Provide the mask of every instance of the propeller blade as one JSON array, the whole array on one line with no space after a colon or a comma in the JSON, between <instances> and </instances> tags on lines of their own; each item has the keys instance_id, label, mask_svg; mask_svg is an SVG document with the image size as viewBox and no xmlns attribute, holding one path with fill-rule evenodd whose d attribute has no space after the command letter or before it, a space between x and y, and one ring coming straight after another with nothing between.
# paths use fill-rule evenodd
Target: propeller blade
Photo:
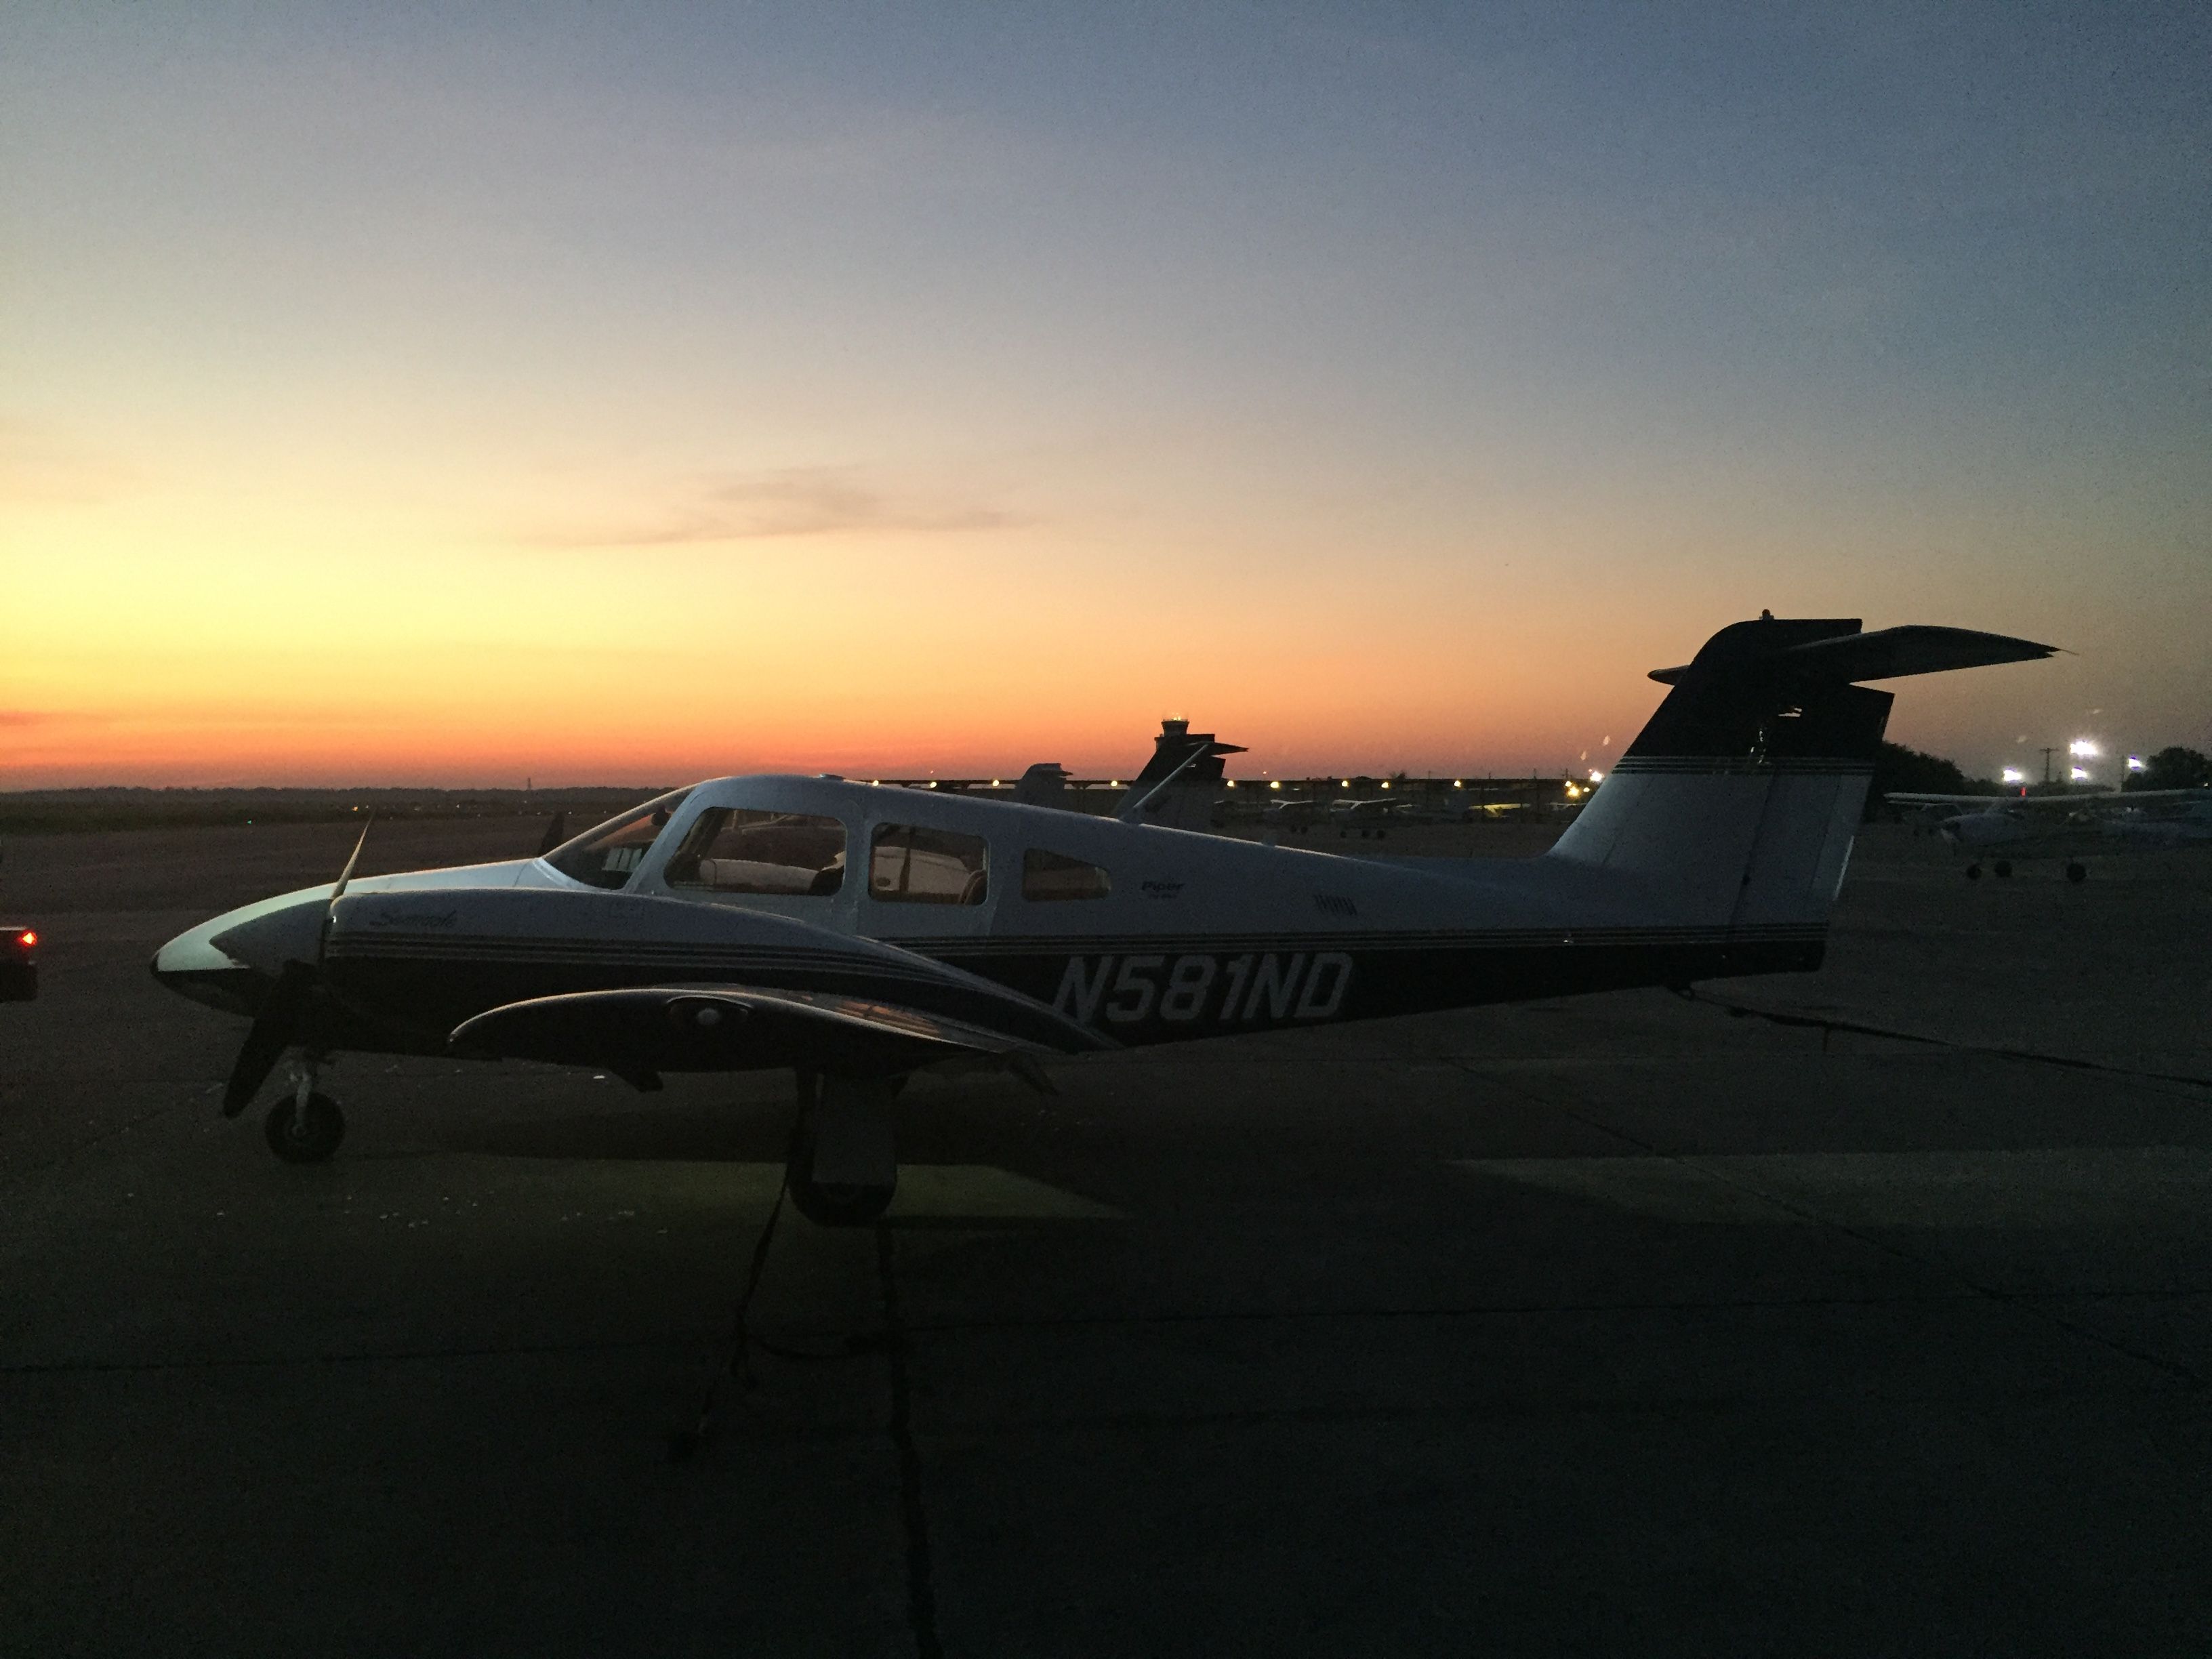
<instances>
[{"instance_id":1,"label":"propeller blade","mask_svg":"<svg viewBox=\"0 0 2212 1659\"><path fill-rule=\"evenodd\" d=\"M326 944L337 899L343 895L356 867L374 817L369 815L333 889L317 939L315 963L288 959L257 1013L234 1062L224 1091L222 1108L225 1117L235 1117L251 1103L288 1047L295 1042L317 982L323 950Z\"/></svg>"},{"instance_id":2,"label":"propeller blade","mask_svg":"<svg viewBox=\"0 0 2212 1659\"><path fill-rule=\"evenodd\" d=\"M355 847L339 876L325 911L317 944L315 969L320 968L329 934L335 919L335 907L339 898L343 896L357 865L368 836L374 820L373 812L365 821Z\"/></svg>"},{"instance_id":3,"label":"propeller blade","mask_svg":"<svg viewBox=\"0 0 2212 1659\"><path fill-rule=\"evenodd\" d=\"M375 821L372 812L365 821L355 847L341 872L332 893L331 901L333 905L344 892L357 864L370 830Z\"/></svg>"},{"instance_id":4,"label":"propeller blade","mask_svg":"<svg viewBox=\"0 0 2212 1659\"><path fill-rule=\"evenodd\" d=\"M296 961L288 961L261 1006L234 1061L223 1096L222 1108L225 1117L235 1117L250 1103L287 1048L292 1044L316 976L312 967Z\"/></svg>"}]
</instances>

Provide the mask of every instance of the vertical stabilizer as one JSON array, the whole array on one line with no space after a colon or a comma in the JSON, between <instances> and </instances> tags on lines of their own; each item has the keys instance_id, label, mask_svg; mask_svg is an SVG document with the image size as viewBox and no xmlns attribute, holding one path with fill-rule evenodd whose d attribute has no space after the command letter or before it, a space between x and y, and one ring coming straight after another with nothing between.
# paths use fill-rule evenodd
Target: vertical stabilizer
<instances>
[{"instance_id":1,"label":"vertical stabilizer","mask_svg":"<svg viewBox=\"0 0 2212 1659\"><path fill-rule=\"evenodd\" d=\"M1847 862L1893 697L1853 682L2048 656L2054 648L1999 635L1917 626L1864 635L1857 620L1762 618L1721 629L1686 666L1653 672L1671 690L1549 855L1638 876L1686 924L1735 927L1825 925Z\"/></svg>"},{"instance_id":2,"label":"vertical stabilizer","mask_svg":"<svg viewBox=\"0 0 2212 1659\"><path fill-rule=\"evenodd\" d=\"M1204 830L1211 823L1214 801L1223 785L1225 756L1245 752L1242 746L1218 742L1212 733L1191 733L1187 719L1173 716L1164 719L1153 755L1115 807L1115 817L1170 828Z\"/></svg>"}]
</instances>

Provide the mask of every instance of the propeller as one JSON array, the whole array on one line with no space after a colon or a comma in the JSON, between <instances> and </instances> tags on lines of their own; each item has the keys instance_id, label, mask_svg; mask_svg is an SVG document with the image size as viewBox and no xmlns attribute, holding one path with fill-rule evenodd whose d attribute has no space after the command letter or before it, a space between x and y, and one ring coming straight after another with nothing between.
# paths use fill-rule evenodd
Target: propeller
<instances>
[{"instance_id":1,"label":"propeller","mask_svg":"<svg viewBox=\"0 0 2212 1659\"><path fill-rule=\"evenodd\" d=\"M234 1118L253 1100L284 1051L296 1042L321 980L323 960L338 899L344 892L360 858L374 819L372 814L363 827L327 902L317 937L313 963L288 959L257 1012L233 1066L222 1097L223 1116Z\"/></svg>"}]
</instances>

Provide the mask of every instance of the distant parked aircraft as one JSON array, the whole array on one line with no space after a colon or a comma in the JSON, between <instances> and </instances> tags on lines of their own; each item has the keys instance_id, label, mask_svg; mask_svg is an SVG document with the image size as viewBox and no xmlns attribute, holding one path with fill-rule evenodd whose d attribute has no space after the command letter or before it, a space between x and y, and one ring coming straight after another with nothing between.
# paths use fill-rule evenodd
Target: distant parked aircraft
<instances>
[{"instance_id":1,"label":"distant parked aircraft","mask_svg":"<svg viewBox=\"0 0 2212 1659\"><path fill-rule=\"evenodd\" d=\"M1943 813L1935 826L1945 839L1971 856L1964 872L1969 879L1979 879L1986 854L1995 876L2009 878L2015 860L2058 858L2069 881L2086 880L2088 867L2081 860L2096 853L2165 849L2212 841L2212 791L2196 788L1998 798L1893 791L1884 798L1893 805Z\"/></svg>"}]
</instances>

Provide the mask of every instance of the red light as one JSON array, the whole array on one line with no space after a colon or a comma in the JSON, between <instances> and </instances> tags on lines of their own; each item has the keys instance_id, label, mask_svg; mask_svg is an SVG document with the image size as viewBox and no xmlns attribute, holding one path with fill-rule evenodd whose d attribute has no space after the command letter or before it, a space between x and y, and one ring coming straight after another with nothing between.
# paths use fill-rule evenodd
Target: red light
<instances>
[{"instance_id":1,"label":"red light","mask_svg":"<svg viewBox=\"0 0 2212 1659\"><path fill-rule=\"evenodd\" d=\"M24 948L34 947L38 942L38 933L33 930L26 930L18 934L18 944Z\"/></svg>"}]
</instances>

